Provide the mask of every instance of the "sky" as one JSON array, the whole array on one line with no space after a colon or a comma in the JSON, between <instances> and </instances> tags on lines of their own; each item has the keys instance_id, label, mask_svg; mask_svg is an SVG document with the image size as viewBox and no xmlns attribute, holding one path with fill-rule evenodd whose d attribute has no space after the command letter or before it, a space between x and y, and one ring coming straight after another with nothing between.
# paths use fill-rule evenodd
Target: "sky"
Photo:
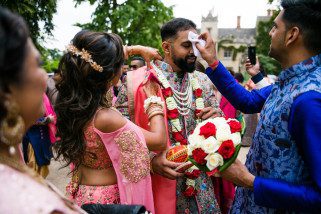
<instances>
[{"instance_id":1,"label":"sky","mask_svg":"<svg viewBox=\"0 0 321 214\"><path fill-rule=\"evenodd\" d=\"M255 27L256 19L257 16L262 16L267 14L267 9L272 8L272 6L267 4L267 0L161 0L166 6L170 6L174 5L174 17L181 17L189 19L195 22L198 28L200 28L202 16L205 17L212 10L218 17L218 28L232 28L236 27L237 16L241 16L241 28L251 28ZM53 38L47 38L45 45L48 48L57 48L60 50L64 50L66 46L77 32L81 29L72 25L78 22L83 23L90 22L91 18L91 15L95 8L87 3L83 3L75 9L75 3L71 0L58 0L57 12L54 16L53 20L55 27L53 34ZM125 0L116 0L120 3Z\"/></svg>"}]
</instances>

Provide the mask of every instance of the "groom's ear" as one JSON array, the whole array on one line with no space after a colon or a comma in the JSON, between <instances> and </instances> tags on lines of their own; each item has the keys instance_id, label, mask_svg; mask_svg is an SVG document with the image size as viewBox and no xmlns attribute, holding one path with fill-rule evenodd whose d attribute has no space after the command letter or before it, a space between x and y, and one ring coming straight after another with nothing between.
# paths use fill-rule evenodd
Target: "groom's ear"
<instances>
[{"instance_id":1,"label":"groom's ear","mask_svg":"<svg viewBox=\"0 0 321 214\"><path fill-rule=\"evenodd\" d=\"M163 41L162 44L162 48L165 54L170 54L170 42L167 41Z\"/></svg>"}]
</instances>

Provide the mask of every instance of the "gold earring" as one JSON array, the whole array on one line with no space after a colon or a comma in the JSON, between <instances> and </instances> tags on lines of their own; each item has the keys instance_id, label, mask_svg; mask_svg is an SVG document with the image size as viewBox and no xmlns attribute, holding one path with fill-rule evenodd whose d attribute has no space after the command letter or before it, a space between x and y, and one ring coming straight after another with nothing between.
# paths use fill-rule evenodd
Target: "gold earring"
<instances>
[{"instance_id":1,"label":"gold earring","mask_svg":"<svg viewBox=\"0 0 321 214\"><path fill-rule=\"evenodd\" d=\"M25 129L25 125L23 119L19 114L19 110L18 105L14 102L5 101L5 106L7 110L7 114L5 118L1 121L0 128L0 136L1 142L2 142L8 146L9 146L9 152L12 156L15 152L14 146L18 145L22 140L24 133Z\"/></svg>"},{"instance_id":2,"label":"gold earring","mask_svg":"<svg viewBox=\"0 0 321 214\"><path fill-rule=\"evenodd\" d=\"M107 92L106 95L106 107L108 108L113 106L113 103L112 103L114 95L113 97L113 91L112 87L110 87Z\"/></svg>"}]
</instances>

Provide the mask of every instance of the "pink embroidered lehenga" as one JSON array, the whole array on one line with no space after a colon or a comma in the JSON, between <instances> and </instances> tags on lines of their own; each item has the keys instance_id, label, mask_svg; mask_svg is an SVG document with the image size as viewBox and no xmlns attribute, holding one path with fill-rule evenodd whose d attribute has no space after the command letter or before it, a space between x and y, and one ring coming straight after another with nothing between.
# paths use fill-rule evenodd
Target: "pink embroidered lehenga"
<instances>
[{"instance_id":1,"label":"pink embroidered lehenga","mask_svg":"<svg viewBox=\"0 0 321 214\"><path fill-rule=\"evenodd\" d=\"M79 173L74 170L72 180L66 188L68 197L80 206L84 204L127 204L144 205L146 209L154 213L154 205L151 182L149 153L146 144L144 136L140 128L128 120L122 128L110 133L104 133L95 128L93 119L85 129L84 135L85 135L86 146L84 160L82 164L87 167L99 170L106 169L113 167L116 173L117 179L117 184L106 186L93 186L83 185L79 183Z\"/></svg>"}]
</instances>

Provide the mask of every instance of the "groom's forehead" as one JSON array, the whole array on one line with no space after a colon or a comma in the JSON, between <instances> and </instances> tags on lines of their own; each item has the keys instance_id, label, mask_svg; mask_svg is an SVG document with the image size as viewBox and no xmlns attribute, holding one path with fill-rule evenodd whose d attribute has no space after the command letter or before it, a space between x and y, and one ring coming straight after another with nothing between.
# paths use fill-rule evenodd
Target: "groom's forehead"
<instances>
[{"instance_id":1,"label":"groom's forehead","mask_svg":"<svg viewBox=\"0 0 321 214\"><path fill-rule=\"evenodd\" d=\"M188 39L188 35L190 31L195 32L193 33L197 33L196 29L191 28L191 29L186 30L182 31L178 31L176 35L175 40L177 40L181 42L185 42L189 41Z\"/></svg>"}]
</instances>

